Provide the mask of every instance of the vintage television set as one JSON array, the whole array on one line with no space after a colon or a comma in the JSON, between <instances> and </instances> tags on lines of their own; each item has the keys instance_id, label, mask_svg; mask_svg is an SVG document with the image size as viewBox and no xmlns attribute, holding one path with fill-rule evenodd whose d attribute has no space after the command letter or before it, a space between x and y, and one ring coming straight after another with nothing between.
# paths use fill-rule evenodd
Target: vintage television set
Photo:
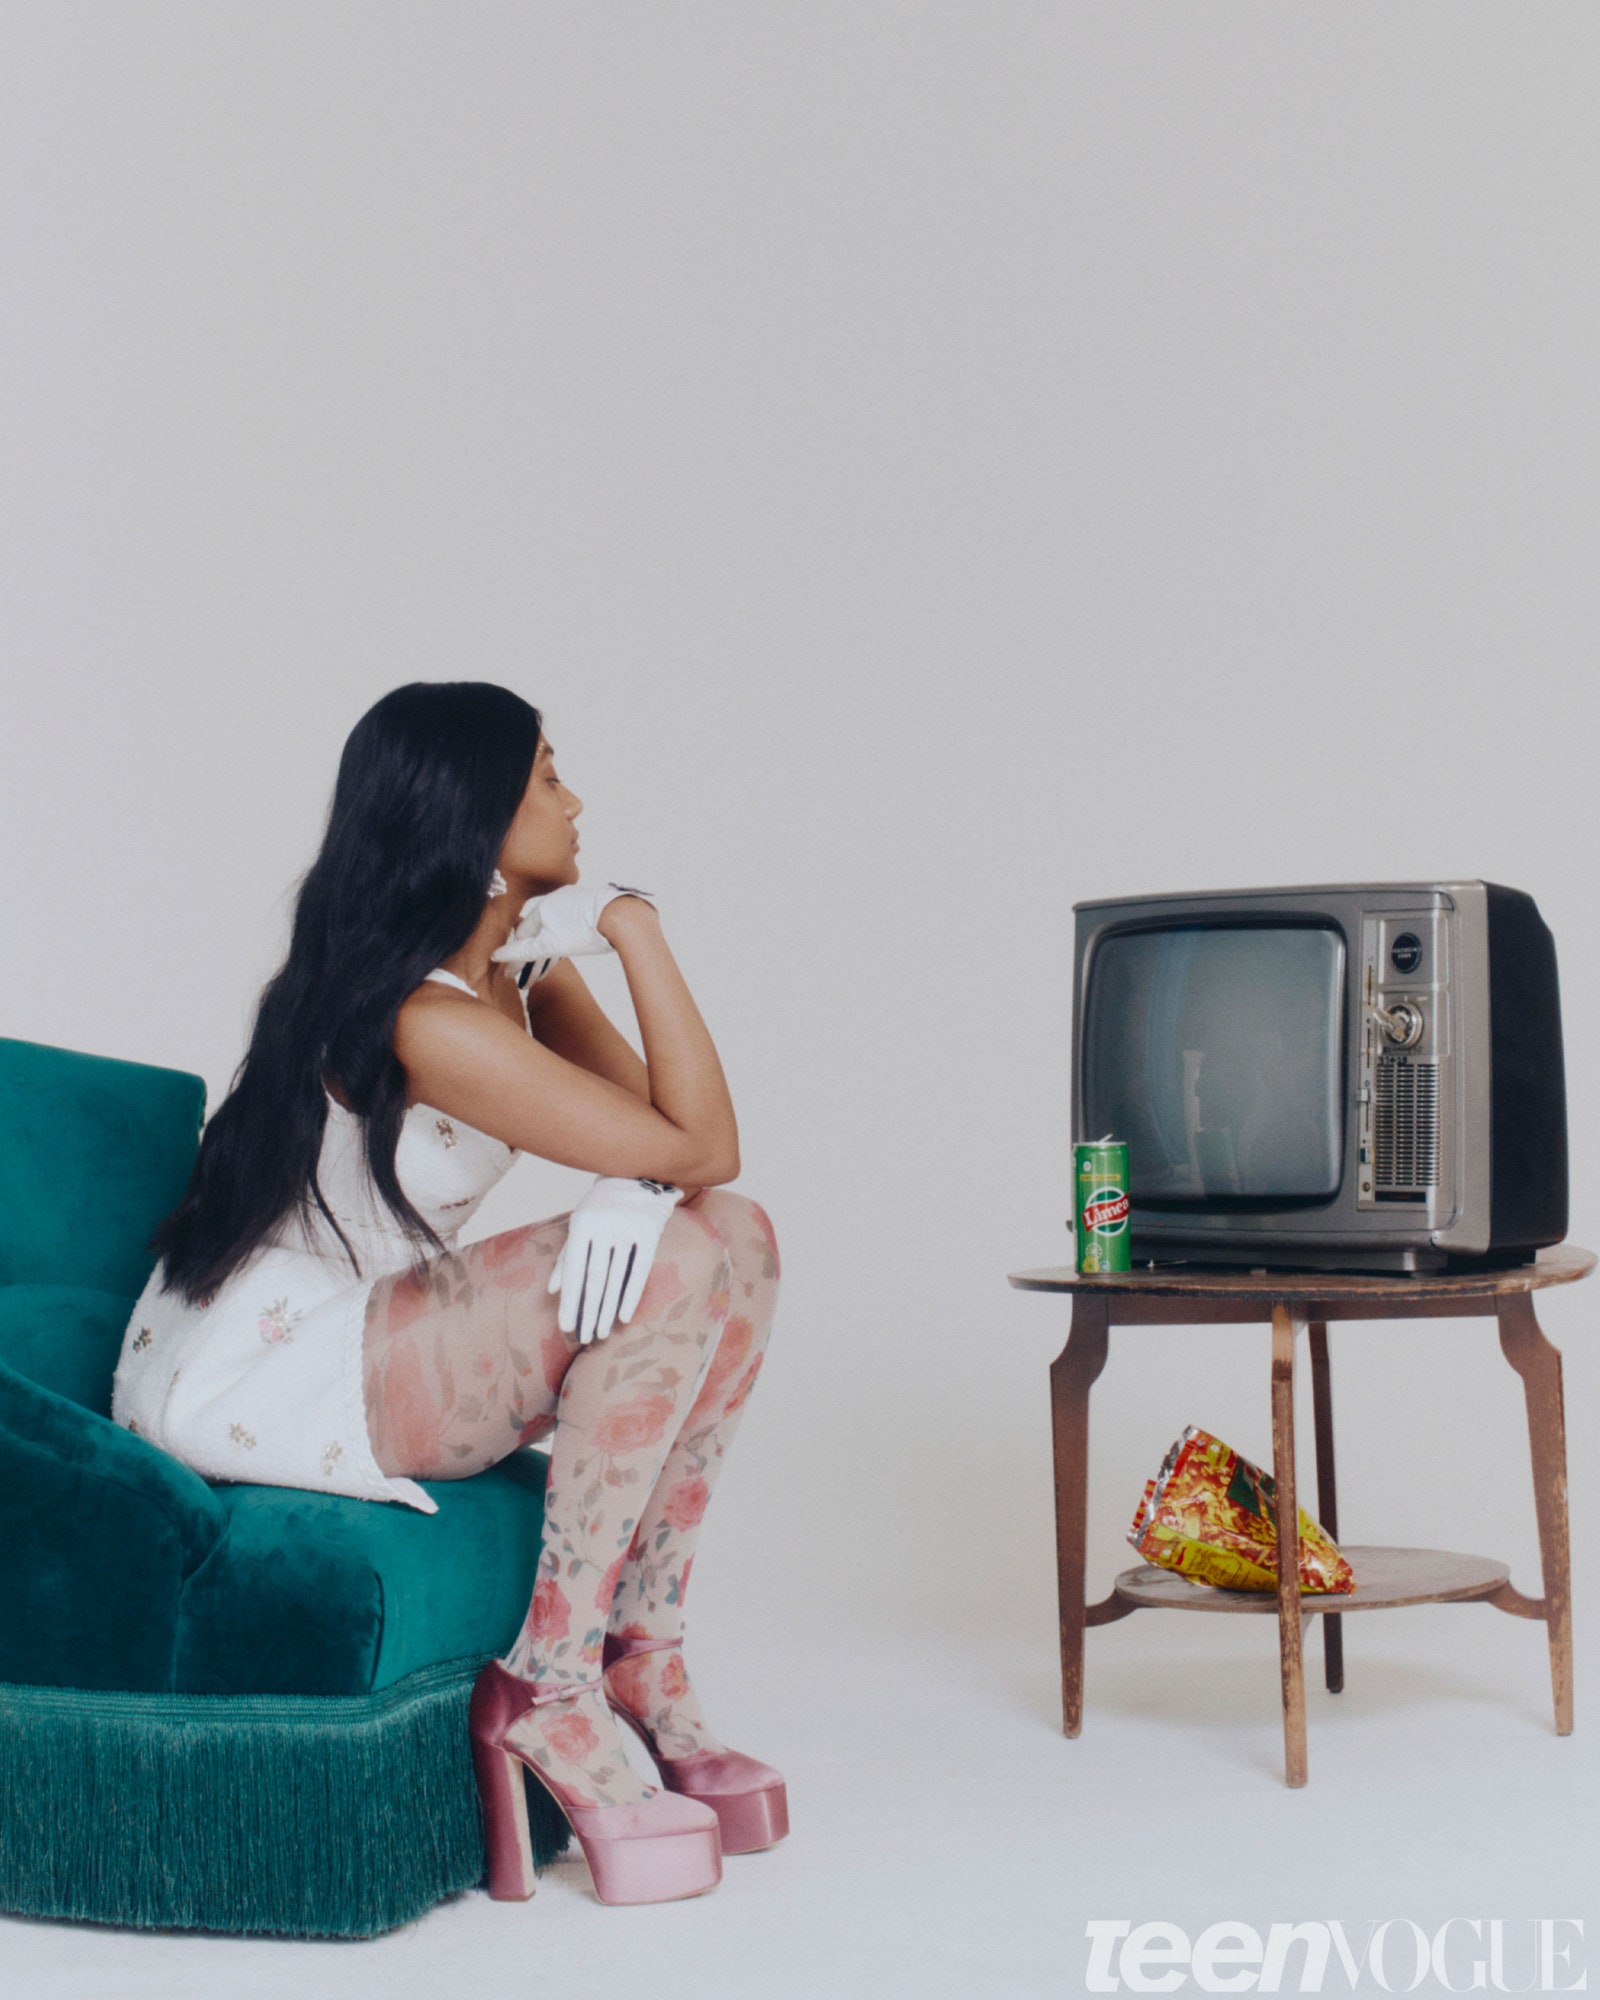
<instances>
[{"instance_id":1,"label":"vintage television set","mask_svg":"<svg viewBox=\"0 0 1600 2000\"><path fill-rule=\"evenodd\" d=\"M1526 1261L1567 1231L1567 1151L1563 1051L1554 940L1529 895L1485 881L1453 881L1266 889L1093 901L1076 905L1073 1120L1078 1139L1112 1136L1129 1144L1131 1250L1135 1269L1147 1262L1419 1272Z\"/></svg>"}]
</instances>

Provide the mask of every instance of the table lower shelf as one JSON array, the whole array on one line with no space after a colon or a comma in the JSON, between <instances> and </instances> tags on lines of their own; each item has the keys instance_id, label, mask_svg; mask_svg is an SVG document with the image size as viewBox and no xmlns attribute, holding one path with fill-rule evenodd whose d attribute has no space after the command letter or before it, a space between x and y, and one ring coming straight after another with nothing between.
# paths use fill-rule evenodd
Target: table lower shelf
<instances>
[{"instance_id":1,"label":"table lower shelf","mask_svg":"<svg viewBox=\"0 0 1600 2000\"><path fill-rule=\"evenodd\" d=\"M1508 1565L1485 1557L1430 1549L1340 1546L1355 1575L1356 1591L1347 1594L1301 1593L1301 1613L1342 1614L1437 1602L1470 1601L1492 1595L1510 1580ZM1116 1576L1113 1593L1133 1607L1277 1616L1278 1604L1275 1591L1233 1590L1192 1582L1177 1573L1142 1564Z\"/></svg>"}]
</instances>

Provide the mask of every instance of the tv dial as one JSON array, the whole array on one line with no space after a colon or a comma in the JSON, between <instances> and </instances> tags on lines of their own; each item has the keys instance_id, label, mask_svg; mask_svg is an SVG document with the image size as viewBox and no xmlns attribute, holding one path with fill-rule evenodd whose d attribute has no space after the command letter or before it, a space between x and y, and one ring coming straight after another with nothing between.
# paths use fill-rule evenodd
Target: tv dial
<instances>
[{"instance_id":1,"label":"tv dial","mask_svg":"<svg viewBox=\"0 0 1600 2000\"><path fill-rule=\"evenodd\" d=\"M1398 972L1407 977L1414 975L1422 961L1423 949L1421 940L1414 932L1406 931L1395 938L1390 949L1390 962Z\"/></svg>"},{"instance_id":2,"label":"tv dial","mask_svg":"<svg viewBox=\"0 0 1600 2000\"><path fill-rule=\"evenodd\" d=\"M1398 1049L1409 1049L1415 1047L1422 1037L1426 1025L1420 1005L1402 1000L1386 1010L1380 1003L1371 1010L1373 1019L1380 1025L1387 1040Z\"/></svg>"}]
</instances>

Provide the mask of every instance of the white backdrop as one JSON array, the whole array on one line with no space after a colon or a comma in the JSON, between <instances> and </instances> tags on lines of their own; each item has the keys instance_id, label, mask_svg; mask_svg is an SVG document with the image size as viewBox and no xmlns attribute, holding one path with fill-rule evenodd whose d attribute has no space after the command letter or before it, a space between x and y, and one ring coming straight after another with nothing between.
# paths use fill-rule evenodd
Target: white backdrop
<instances>
[{"instance_id":1,"label":"white backdrop","mask_svg":"<svg viewBox=\"0 0 1600 2000\"><path fill-rule=\"evenodd\" d=\"M408 678L501 680L540 706L585 813L585 873L647 883L723 1052L741 1118L744 1181L776 1220L785 1284L771 1356L707 1529L690 1617L705 1631L851 1629L1024 1661L1041 1744L1053 1728L1053 1538L1045 1373L1066 1313L1005 1287L1009 1268L1067 1260L1070 904L1134 890L1480 874L1533 892L1561 950L1573 1133L1573 1238L1596 1238L1595 692L1600 19L1584 4L1215 5L735 4L650 9L377 0L6 5L0 16L4 267L0 472L6 1034L201 1072L220 1101L318 839L341 741L373 699ZM1485 1549L1538 1580L1518 1388L1482 1326L1335 1332L1346 1537ZM1264 1334L1122 1335L1096 1397L1093 1582L1109 1580L1142 1482L1186 1420L1268 1453ZM1592 1301L1574 1293L1544 1315L1568 1355L1582 1718L1593 1713ZM495 1195L481 1230L564 1207L582 1178L524 1164ZM1544 1698L1538 1629L1515 1628L1530 1714ZM1470 1652L1489 1616L1426 1633Z\"/></svg>"}]
</instances>

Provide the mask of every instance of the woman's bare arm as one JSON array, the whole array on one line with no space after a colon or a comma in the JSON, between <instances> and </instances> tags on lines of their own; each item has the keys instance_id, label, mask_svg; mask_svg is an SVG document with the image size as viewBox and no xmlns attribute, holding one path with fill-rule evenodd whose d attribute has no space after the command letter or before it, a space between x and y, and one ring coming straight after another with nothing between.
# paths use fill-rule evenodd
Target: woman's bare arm
<instances>
[{"instance_id":1,"label":"woman's bare arm","mask_svg":"<svg viewBox=\"0 0 1600 2000\"><path fill-rule=\"evenodd\" d=\"M731 1182L740 1172L736 1120L715 1046L663 935L655 909L635 896L615 898L601 913L599 928L621 958L644 1045L648 1098L531 1038L505 1016L467 996L430 986L407 997L396 1020L394 1046L416 1098L522 1150L599 1175L654 1177L689 1188Z\"/></svg>"},{"instance_id":2,"label":"woman's bare arm","mask_svg":"<svg viewBox=\"0 0 1600 2000\"><path fill-rule=\"evenodd\" d=\"M647 1066L600 1005L586 981L571 961L560 961L540 980L531 982L526 993L531 1030L543 1045L589 1072L615 1082L649 1103L650 1090ZM684 1204L692 1203L703 1189L690 1184L684 1188Z\"/></svg>"},{"instance_id":3,"label":"woman's bare arm","mask_svg":"<svg viewBox=\"0 0 1600 2000\"><path fill-rule=\"evenodd\" d=\"M605 1077L649 1103L650 1091L647 1066L604 1011L572 960L558 962L543 979L531 982L526 993L530 1023L534 1035L546 1048L596 1075Z\"/></svg>"}]
</instances>

